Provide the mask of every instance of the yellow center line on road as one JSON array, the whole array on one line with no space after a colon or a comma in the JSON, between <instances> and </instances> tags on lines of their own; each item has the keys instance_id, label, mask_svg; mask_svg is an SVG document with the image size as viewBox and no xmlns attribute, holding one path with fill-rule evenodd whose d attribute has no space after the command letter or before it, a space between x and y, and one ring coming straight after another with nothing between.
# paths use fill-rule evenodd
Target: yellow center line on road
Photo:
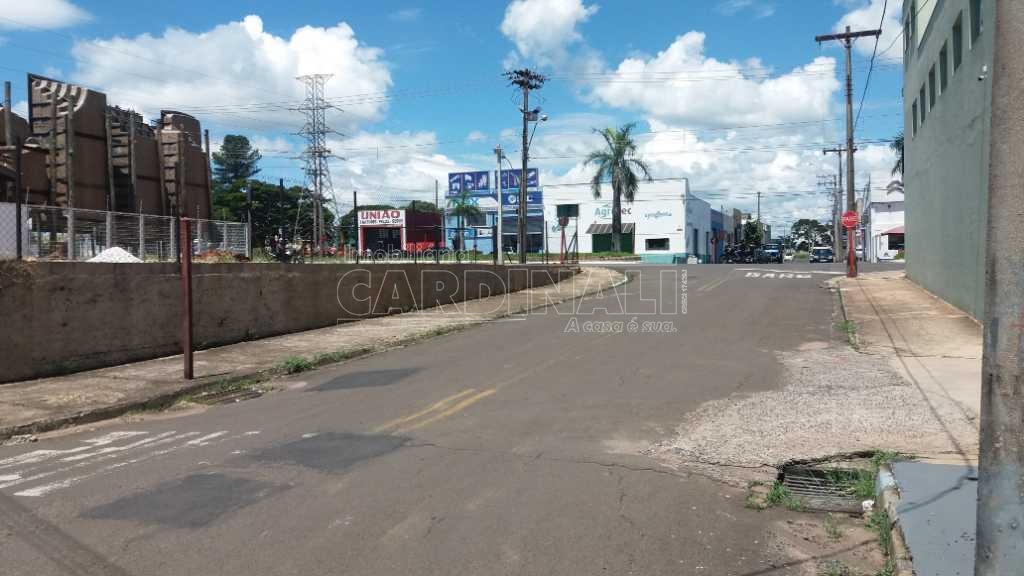
<instances>
[{"instance_id":1,"label":"yellow center line on road","mask_svg":"<svg viewBox=\"0 0 1024 576\"><path fill-rule=\"evenodd\" d=\"M448 405L457 400L475 392L476 388L470 388L448 397L441 400L422 410L410 415L390 421L375 428L373 432L378 433L401 426L401 425L427 415L435 411L444 409Z\"/></svg>"},{"instance_id":2,"label":"yellow center line on road","mask_svg":"<svg viewBox=\"0 0 1024 576\"><path fill-rule=\"evenodd\" d=\"M479 401L497 392L497 388L492 388L465 399L453 406L426 419L395 430L396 433L406 432L418 429L457 413L469 407Z\"/></svg>"},{"instance_id":3,"label":"yellow center line on road","mask_svg":"<svg viewBox=\"0 0 1024 576\"><path fill-rule=\"evenodd\" d=\"M729 275L728 275L718 280L709 283L698 288L697 291L709 292L710 291L724 283L729 279Z\"/></svg>"}]
</instances>

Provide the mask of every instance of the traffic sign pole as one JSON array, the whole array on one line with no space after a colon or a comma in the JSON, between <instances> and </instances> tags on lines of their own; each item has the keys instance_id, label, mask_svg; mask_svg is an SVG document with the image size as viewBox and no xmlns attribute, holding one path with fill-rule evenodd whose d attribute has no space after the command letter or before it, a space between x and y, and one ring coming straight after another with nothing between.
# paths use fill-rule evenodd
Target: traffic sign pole
<instances>
[{"instance_id":1,"label":"traffic sign pole","mask_svg":"<svg viewBox=\"0 0 1024 576\"><path fill-rule=\"evenodd\" d=\"M851 210L846 212L842 216L842 223L847 231L848 259L848 267L847 276L850 278L856 278L858 273L857 268L857 262L855 249L856 239L856 228L859 222L859 218L857 212Z\"/></svg>"}]
</instances>

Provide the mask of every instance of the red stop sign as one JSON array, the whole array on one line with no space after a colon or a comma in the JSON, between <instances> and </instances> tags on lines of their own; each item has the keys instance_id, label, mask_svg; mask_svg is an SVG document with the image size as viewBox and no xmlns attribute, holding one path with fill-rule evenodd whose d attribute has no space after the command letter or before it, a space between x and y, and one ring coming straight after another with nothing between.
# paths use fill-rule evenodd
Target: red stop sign
<instances>
[{"instance_id":1,"label":"red stop sign","mask_svg":"<svg viewBox=\"0 0 1024 576\"><path fill-rule=\"evenodd\" d=\"M842 216L842 225L846 228L854 228L859 224L859 220L858 214L854 211L845 211Z\"/></svg>"}]
</instances>

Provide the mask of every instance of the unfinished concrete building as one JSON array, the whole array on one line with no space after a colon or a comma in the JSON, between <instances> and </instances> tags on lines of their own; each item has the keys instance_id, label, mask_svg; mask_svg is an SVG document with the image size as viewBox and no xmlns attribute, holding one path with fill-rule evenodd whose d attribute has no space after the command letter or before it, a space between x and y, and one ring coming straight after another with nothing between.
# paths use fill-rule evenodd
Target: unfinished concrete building
<instances>
[{"instance_id":1,"label":"unfinished concrete building","mask_svg":"<svg viewBox=\"0 0 1024 576\"><path fill-rule=\"evenodd\" d=\"M209 218L211 213L211 177L208 135L204 137L198 120L184 113L164 110L152 124L146 123L139 113L108 105L105 93L35 75L28 75L29 119L10 114L12 142L6 142L8 130L0 115L0 135L6 147L22 141L20 199L25 204L199 218ZM6 201L16 201L9 197L15 178L14 154L7 152L0 161L0 193Z\"/></svg>"}]
</instances>

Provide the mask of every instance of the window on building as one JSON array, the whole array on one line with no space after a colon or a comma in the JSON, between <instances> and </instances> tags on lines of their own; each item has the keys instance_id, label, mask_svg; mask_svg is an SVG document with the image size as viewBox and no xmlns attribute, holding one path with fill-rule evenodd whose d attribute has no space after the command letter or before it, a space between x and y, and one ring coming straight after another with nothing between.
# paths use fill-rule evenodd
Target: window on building
<instances>
[{"instance_id":1,"label":"window on building","mask_svg":"<svg viewBox=\"0 0 1024 576\"><path fill-rule=\"evenodd\" d=\"M922 85L919 92L920 111L921 123L922 127L924 125L926 117L927 104L926 95L926 89L925 85Z\"/></svg>"},{"instance_id":2,"label":"window on building","mask_svg":"<svg viewBox=\"0 0 1024 576\"><path fill-rule=\"evenodd\" d=\"M670 244L669 238L649 238L645 240L646 250L649 251L668 251Z\"/></svg>"},{"instance_id":3,"label":"window on building","mask_svg":"<svg viewBox=\"0 0 1024 576\"><path fill-rule=\"evenodd\" d=\"M963 50L963 40L962 11L958 16L953 26L952 33L953 57L953 70L955 74L962 62Z\"/></svg>"},{"instance_id":4,"label":"window on building","mask_svg":"<svg viewBox=\"0 0 1024 576\"><path fill-rule=\"evenodd\" d=\"M944 43L939 54L939 61L938 63L939 67L940 93L945 93L948 85L948 43Z\"/></svg>"},{"instance_id":5,"label":"window on building","mask_svg":"<svg viewBox=\"0 0 1024 576\"><path fill-rule=\"evenodd\" d=\"M936 102L937 89L936 82L936 74L935 65L933 64L929 71L928 78L929 102L929 109L934 109Z\"/></svg>"},{"instance_id":6,"label":"window on building","mask_svg":"<svg viewBox=\"0 0 1024 576\"><path fill-rule=\"evenodd\" d=\"M970 0L971 49L973 49L983 30L983 24L981 8L981 0Z\"/></svg>"},{"instance_id":7,"label":"window on building","mask_svg":"<svg viewBox=\"0 0 1024 576\"><path fill-rule=\"evenodd\" d=\"M913 130L912 134L916 137L918 129L919 124L918 119L918 102L915 100L912 106L912 118Z\"/></svg>"}]
</instances>

